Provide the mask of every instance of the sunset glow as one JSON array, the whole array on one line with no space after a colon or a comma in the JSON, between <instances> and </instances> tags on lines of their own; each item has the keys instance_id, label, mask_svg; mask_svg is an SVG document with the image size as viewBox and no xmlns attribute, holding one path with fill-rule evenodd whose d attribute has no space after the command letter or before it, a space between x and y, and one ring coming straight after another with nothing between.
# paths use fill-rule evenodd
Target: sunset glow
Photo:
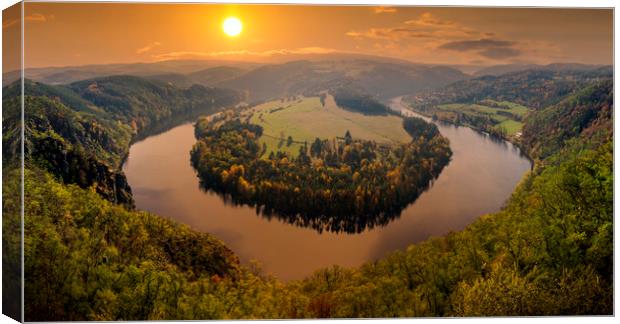
<instances>
[{"instance_id":1,"label":"sunset glow","mask_svg":"<svg viewBox=\"0 0 620 324\"><path fill-rule=\"evenodd\" d=\"M27 67L39 67L73 65L203 59L238 60L263 63L302 59L317 53L360 53L434 64L479 65L568 62L591 64L610 64L612 60L612 15L610 10L595 10L471 8L419 8L397 7L382 8L335 6L217 5L181 4L160 5L150 4L129 5L117 3L94 4L30 3L25 6L26 53L25 63ZM104 54L98 46L103 40L109 45ZM18 26L7 24L8 29ZM139 20L135 15L139 8ZM492 17L504 17L501 21Z\"/></svg>"}]
</instances>

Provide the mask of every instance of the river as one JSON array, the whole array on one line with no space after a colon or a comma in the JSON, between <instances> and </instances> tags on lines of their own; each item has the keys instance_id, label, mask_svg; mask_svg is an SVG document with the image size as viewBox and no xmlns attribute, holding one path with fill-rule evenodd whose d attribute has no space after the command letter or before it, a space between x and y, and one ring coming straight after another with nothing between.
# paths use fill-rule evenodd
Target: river
<instances>
[{"instance_id":1,"label":"river","mask_svg":"<svg viewBox=\"0 0 620 324\"><path fill-rule=\"evenodd\" d=\"M429 189L403 211L401 215L385 226L367 230L360 234L317 232L313 229L298 227L281 222L275 217L270 219L257 215L254 208L228 204L216 194L202 191L199 187L199 181L190 163L189 153L195 142L192 124L186 123L133 144L123 169L131 186L137 207L188 225L197 230L210 233L221 240L237 254L244 264L256 259L261 265L263 270L285 281L300 279L320 268L336 264L345 267L358 266L365 262L375 260L396 249L401 249L432 236L439 236L451 231L460 230L482 215L498 211L509 196L526 171L530 169L530 162L517 147L505 141L499 141L469 128L437 123L440 132L449 139L453 155L452 160ZM390 104L392 109L415 115L402 106L397 97Z\"/></svg>"}]
</instances>

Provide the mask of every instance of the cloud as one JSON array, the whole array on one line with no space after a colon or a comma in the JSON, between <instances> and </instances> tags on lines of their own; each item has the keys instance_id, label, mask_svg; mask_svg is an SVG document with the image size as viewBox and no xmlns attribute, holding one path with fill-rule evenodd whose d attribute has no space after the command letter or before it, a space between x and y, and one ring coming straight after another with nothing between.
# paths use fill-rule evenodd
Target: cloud
<instances>
[{"instance_id":1,"label":"cloud","mask_svg":"<svg viewBox=\"0 0 620 324\"><path fill-rule=\"evenodd\" d=\"M428 38L433 36L431 32L418 31L414 29L404 28L399 27L397 28L370 28L369 30L362 32L358 32L352 31L345 33L348 37L349 36L357 38L380 39L396 41L400 40L404 38Z\"/></svg>"},{"instance_id":2,"label":"cloud","mask_svg":"<svg viewBox=\"0 0 620 324\"><path fill-rule=\"evenodd\" d=\"M504 50L489 50L485 47L475 50L468 51L462 50L458 56L451 51L439 50L442 45L455 43L447 46L449 50L450 46L460 47L475 46L467 43L472 40L491 39L494 34L472 28L461 23L436 16L428 12L424 12L410 19L392 26L374 27L363 30L353 30L344 34L355 39L362 45L370 46L377 53L399 57L406 53L408 57L412 57L418 60L434 61L466 61L477 58L486 58L515 55L514 51ZM462 42L466 42L463 46Z\"/></svg>"},{"instance_id":3,"label":"cloud","mask_svg":"<svg viewBox=\"0 0 620 324\"><path fill-rule=\"evenodd\" d=\"M440 48L453 50L460 51L467 51L485 49L499 47L506 47L514 45L514 42L500 40L488 39L481 39L477 40L470 40L450 42L442 45L441 44Z\"/></svg>"},{"instance_id":4,"label":"cloud","mask_svg":"<svg viewBox=\"0 0 620 324\"><path fill-rule=\"evenodd\" d=\"M54 15L45 16L45 15L38 13L33 13L33 14L25 16L24 19L25 22L45 22L49 20L53 20L54 19ZM21 21L21 20L22 19L18 18L16 19L12 19L7 21L3 23L2 28L8 28L12 26L18 25Z\"/></svg>"},{"instance_id":5,"label":"cloud","mask_svg":"<svg viewBox=\"0 0 620 324\"><path fill-rule=\"evenodd\" d=\"M262 51L239 50L231 51L206 52L190 51L180 51L153 55L153 58L158 61L163 60L171 60L185 58L208 58L228 56L238 56L242 55L258 57L269 57L277 55L298 54L325 54L337 52L337 50L333 49L318 47L303 47L305 48L287 49L277 49Z\"/></svg>"},{"instance_id":6,"label":"cloud","mask_svg":"<svg viewBox=\"0 0 620 324\"><path fill-rule=\"evenodd\" d=\"M153 42L143 47L136 50L136 54L143 54L150 51L154 48L158 46L162 46L160 42Z\"/></svg>"},{"instance_id":7,"label":"cloud","mask_svg":"<svg viewBox=\"0 0 620 324\"><path fill-rule=\"evenodd\" d=\"M512 41L501 40L486 38L483 39L455 41L446 43L438 47L440 49L444 49L462 52L475 52L484 57L492 59L504 59L518 56L523 52L515 47L516 43Z\"/></svg>"},{"instance_id":8,"label":"cloud","mask_svg":"<svg viewBox=\"0 0 620 324\"><path fill-rule=\"evenodd\" d=\"M375 28L370 28L364 31L350 31L344 34L359 39L385 40L392 41L401 41L405 39L434 38L436 41L441 40L465 38L475 36L482 36L482 34L476 31L448 20L441 19L429 13L423 13L415 19L405 21L398 26Z\"/></svg>"},{"instance_id":9,"label":"cloud","mask_svg":"<svg viewBox=\"0 0 620 324\"><path fill-rule=\"evenodd\" d=\"M380 7L375 7L373 8L375 13L377 14L386 13L393 13L397 12L397 9L393 7L385 6L378 6Z\"/></svg>"},{"instance_id":10,"label":"cloud","mask_svg":"<svg viewBox=\"0 0 620 324\"><path fill-rule=\"evenodd\" d=\"M437 62L460 62L464 64L473 61L485 62L485 64L495 64L499 61L510 63L526 58L532 61L541 62L566 60L564 51L552 42L545 42L529 40L525 38L507 38L502 34L495 31L484 30L457 20L450 20L425 12L406 20L391 25L376 27L371 27L361 30L350 30L344 34L356 40L355 48L359 50L366 48L378 55L398 57L407 57L418 61Z\"/></svg>"},{"instance_id":11,"label":"cloud","mask_svg":"<svg viewBox=\"0 0 620 324\"><path fill-rule=\"evenodd\" d=\"M516 57L522 54L521 50L514 48L498 47L500 48L492 48L486 49L478 53L482 56L493 59L504 59Z\"/></svg>"},{"instance_id":12,"label":"cloud","mask_svg":"<svg viewBox=\"0 0 620 324\"><path fill-rule=\"evenodd\" d=\"M416 19L408 20L404 23L408 25L421 26L452 26L456 24L452 21L442 20L428 12L422 14Z\"/></svg>"}]
</instances>

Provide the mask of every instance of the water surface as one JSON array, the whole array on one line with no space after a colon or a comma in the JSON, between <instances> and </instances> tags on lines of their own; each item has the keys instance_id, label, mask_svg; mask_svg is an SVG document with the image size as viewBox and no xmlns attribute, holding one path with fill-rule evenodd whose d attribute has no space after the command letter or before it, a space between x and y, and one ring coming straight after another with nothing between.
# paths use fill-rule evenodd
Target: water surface
<instances>
[{"instance_id":1,"label":"water surface","mask_svg":"<svg viewBox=\"0 0 620 324\"><path fill-rule=\"evenodd\" d=\"M321 234L310 228L303 228L283 223L275 218L270 219L257 215L254 208L227 204L216 194L203 192L199 187L199 181L190 163L189 153L195 141L192 124L186 123L145 139L132 145L129 156L123 168L133 192L137 207L189 225L197 230L210 233L220 239L237 254L244 263L254 260L260 261L264 270L283 280L300 279L317 269L335 264L347 267L358 266L367 261L375 260L396 249L402 249L410 244L451 231L462 229L483 214L498 211L530 166L529 160L523 156L517 147L507 142L497 140L468 128L437 123L440 132L449 139L453 155L452 160L429 189L403 211L401 215L385 226L367 230L360 234L333 233L325 232ZM391 104L391 108L408 114L397 97Z\"/></svg>"}]
</instances>

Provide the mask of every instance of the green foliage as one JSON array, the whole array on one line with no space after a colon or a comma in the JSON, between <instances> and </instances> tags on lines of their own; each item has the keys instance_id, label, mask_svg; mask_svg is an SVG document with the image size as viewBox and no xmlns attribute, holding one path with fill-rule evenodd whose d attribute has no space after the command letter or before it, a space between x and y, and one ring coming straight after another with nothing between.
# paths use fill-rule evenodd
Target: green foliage
<instances>
[{"instance_id":1,"label":"green foliage","mask_svg":"<svg viewBox=\"0 0 620 324\"><path fill-rule=\"evenodd\" d=\"M601 134L600 130L611 130L613 121L612 117L613 99L613 80L606 80L587 87L557 104L535 112L526 119L526 125L523 130L522 142L534 157L543 159L564 146L566 142L583 133L589 138ZM604 136L609 135L605 132Z\"/></svg>"},{"instance_id":2,"label":"green foliage","mask_svg":"<svg viewBox=\"0 0 620 324\"><path fill-rule=\"evenodd\" d=\"M496 76L487 76L455 82L447 86L405 98L415 108L421 110L442 104L453 103L478 103L485 100L506 101L535 109L540 109L557 103L569 95L581 89L602 79L610 79L614 73L610 67L587 71L570 70L566 71L538 70L529 70Z\"/></svg>"},{"instance_id":3,"label":"green foliage","mask_svg":"<svg viewBox=\"0 0 620 324\"><path fill-rule=\"evenodd\" d=\"M497 136L501 138L513 138L520 131L523 125L522 120L530 109L520 105L504 101L502 103L487 99L480 102L484 104L443 104L424 108L424 110L418 110L419 113L432 117L433 119L458 125L465 125Z\"/></svg>"},{"instance_id":4,"label":"green foliage","mask_svg":"<svg viewBox=\"0 0 620 324\"><path fill-rule=\"evenodd\" d=\"M156 122L171 118L175 114L186 113L197 110L205 112L209 109L214 110L219 107L234 105L240 99L235 91L213 88L209 88L199 85L193 85L188 88L178 88L174 86L156 81L132 76L112 76L80 81L70 84L69 87L83 98L102 108L115 120L120 120L127 124L130 124L135 131L140 131Z\"/></svg>"},{"instance_id":5,"label":"green foliage","mask_svg":"<svg viewBox=\"0 0 620 324\"><path fill-rule=\"evenodd\" d=\"M234 280L240 275L237 257L218 240L207 234L199 233L165 219L143 212L131 212L102 199L93 190L85 190L73 185L61 185L48 174L38 169L27 169L25 176L25 276L26 320L102 320L175 318L183 294L187 294L193 289L187 282L222 280ZM4 186L5 191L18 190L19 181L7 181ZM9 237L18 236L17 231Z\"/></svg>"},{"instance_id":6,"label":"green foliage","mask_svg":"<svg viewBox=\"0 0 620 324\"><path fill-rule=\"evenodd\" d=\"M82 111L97 114L103 112L81 97L66 86L62 85L51 85L26 79L24 81L24 93L30 96L40 96L47 97L54 101L59 102L77 111ZM3 89L3 98L7 99L17 97L21 95L21 82L14 82Z\"/></svg>"},{"instance_id":7,"label":"green foliage","mask_svg":"<svg viewBox=\"0 0 620 324\"><path fill-rule=\"evenodd\" d=\"M324 93L325 106L321 104L321 97L303 97L299 99L290 100L286 98L265 103L255 107L247 112L251 123L263 126L264 132L259 141L268 145L264 157L268 156L271 151L275 153L279 150L293 155L297 153L304 142L312 142L317 137L328 139L340 137L348 130L356 134L356 138L375 141L381 144L405 143L410 141L410 136L400 127L393 127L401 122L400 117L392 115L380 116L371 116L344 109L336 105L332 96ZM291 146L280 145L282 135L294 138Z\"/></svg>"},{"instance_id":8,"label":"green foliage","mask_svg":"<svg viewBox=\"0 0 620 324\"><path fill-rule=\"evenodd\" d=\"M22 310L22 260L21 245L22 247L21 228L21 202L20 195L21 191L18 185L21 177L20 163L17 159L10 162L3 161L2 172L2 181L3 185L2 196L2 306L3 314L10 316L14 319L20 319Z\"/></svg>"},{"instance_id":9,"label":"green foliage","mask_svg":"<svg viewBox=\"0 0 620 324\"><path fill-rule=\"evenodd\" d=\"M584 88L603 80L609 80L612 74L609 68L583 71L575 70L529 70L496 76L486 76L468 80L459 81L442 88L429 91L405 98L412 108L419 112L435 119L460 125L466 125L502 138L509 138L514 141L520 141L518 134L529 111L528 106L536 111L558 103L570 95L580 91ZM551 123L549 120L543 123L539 121L529 122L532 127L542 127Z\"/></svg>"},{"instance_id":10,"label":"green foliage","mask_svg":"<svg viewBox=\"0 0 620 324\"><path fill-rule=\"evenodd\" d=\"M330 94L332 94L337 105L344 108L368 115L386 115L391 111L388 107L382 104L370 95L364 92L361 88L350 85L345 85L330 90Z\"/></svg>"},{"instance_id":11,"label":"green foliage","mask_svg":"<svg viewBox=\"0 0 620 324\"><path fill-rule=\"evenodd\" d=\"M129 127L90 114L77 112L54 100L44 97L24 96L25 111L24 152L27 162L36 164L44 168L66 183L74 183L84 188L95 185L97 192L107 199L119 203L132 205L133 199L125 177L120 171L115 171L114 166L120 165L122 159L125 155L131 136ZM19 98L10 98L5 101L3 128L7 130L3 137L4 163L12 163L6 159L16 159L20 156L21 148L20 119L21 115Z\"/></svg>"},{"instance_id":12,"label":"green foliage","mask_svg":"<svg viewBox=\"0 0 620 324\"><path fill-rule=\"evenodd\" d=\"M613 203L612 143L608 141L597 149L581 152L568 150L557 154L557 159L563 161L557 166L549 167L539 174L530 174L515 192L503 211L483 217L463 231L410 246L405 252L396 252L375 263L368 263L359 269L343 270L337 268L318 271L315 275L303 281L304 292L314 301L323 303L319 313L329 316L346 317L543 315L592 314L611 314L613 307L612 259L613 255Z\"/></svg>"},{"instance_id":13,"label":"green foliage","mask_svg":"<svg viewBox=\"0 0 620 324\"><path fill-rule=\"evenodd\" d=\"M192 150L191 160L201 179L201 183L206 189L213 190L231 199L234 203L254 206L265 215L274 214L288 222L322 231L357 233L372 227L385 224L397 215L421 193L449 162L451 154L447 140L440 135L436 127L417 118L406 118L403 123L406 130L413 138L409 143L387 146L364 140L354 139L348 130L343 136L333 140L315 138L309 149L304 145L296 156L279 151L265 159L261 158L263 153L258 141L264 131L261 126L240 121L238 116L230 116L226 121L203 118L196 125L196 135L199 141Z\"/></svg>"},{"instance_id":14,"label":"green foliage","mask_svg":"<svg viewBox=\"0 0 620 324\"><path fill-rule=\"evenodd\" d=\"M225 106L235 104L239 98L235 91L195 86L188 88L176 88L136 77L114 76L99 79L76 82L68 86L56 86L25 80L24 118L25 156L27 161L45 169L65 183L73 183L85 188L94 185L98 193L112 202L133 206L131 191L121 168L121 163L128 153L130 142L155 126L187 113L198 112L212 112ZM21 120L20 83L16 82L4 88L3 99L3 162L9 163L21 155Z\"/></svg>"}]
</instances>

